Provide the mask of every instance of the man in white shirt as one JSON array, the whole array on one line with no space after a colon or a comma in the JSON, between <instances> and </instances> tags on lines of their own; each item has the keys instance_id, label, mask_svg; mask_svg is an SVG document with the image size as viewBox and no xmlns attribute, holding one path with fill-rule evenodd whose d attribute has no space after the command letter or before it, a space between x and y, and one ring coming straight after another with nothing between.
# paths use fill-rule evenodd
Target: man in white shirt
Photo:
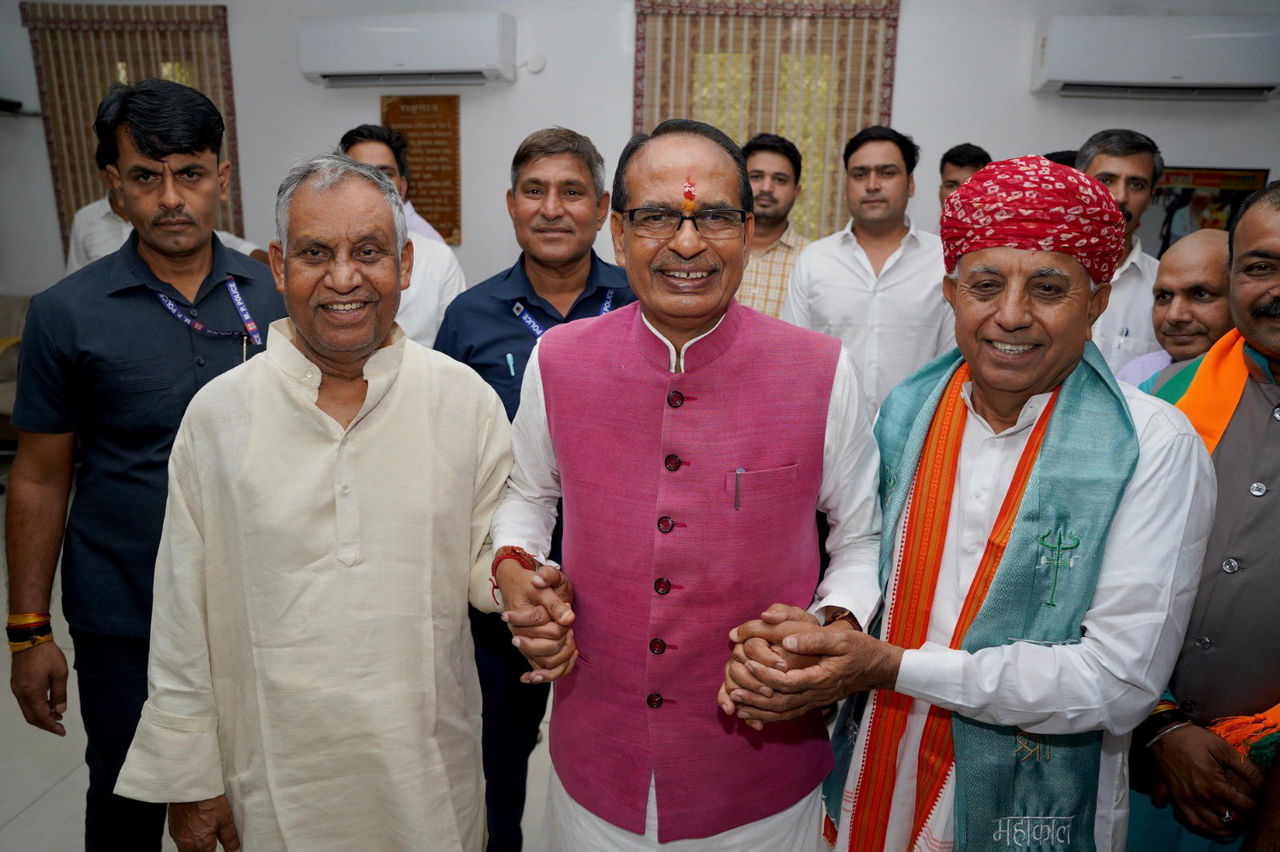
<instances>
[{"instance_id":1,"label":"man in white shirt","mask_svg":"<svg viewBox=\"0 0 1280 852\"><path fill-rule=\"evenodd\" d=\"M884 466L880 598L861 605L880 608L868 631L821 632L807 615L780 608L765 620L741 626L725 689L750 718L768 723L862 690L872 690L860 717L849 701L836 728L836 750L851 758L847 779L834 772L827 804L843 850L966 849L998 847L1125 848L1128 736L1159 697L1181 647L1205 550L1217 490L1209 459L1185 415L1115 380L1089 338L1091 324L1107 305L1108 283L1122 251L1123 218L1104 186L1076 171L1033 156L990 164L945 200L941 230L948 273L943 292L956 311L957 357L929 364L898 386L881 409L876 431ZM766 641L803 655L823 655L815 665L792 665L767 649Z\"/></svg>"},{"instance_id":2,"label":"man in white shirt","mask_svg":"<svg viewBox=\"0 0 1280 852\"><path fill-rule=\"evenodd\" d=\"M941 248L938 236L917 229L905 216L908 200L914 193L913 173L920 151L911 138L888 127L873 126L860 131L845 145L846 199L852 221L841 231L813 242L800 253L780 316L783 320L837 337L844 343L862 377L874 409L903 377L952 347L951 311L941 296L939 286L943 273Z\"/></svg>"},{"instance_id":3,"label":"man in white shirt","mask_svg":"<svg viewBox=\"0 0 1280 852\"><path fill-rule=\"evenodd\" d=\"M447 307L467 286L460 264L437 230L414 211L407 197L409 170L406 139L399 132L385 126L364 124L356 127L344 134L339 143L339 150L356 161L376 168L390 179L402 198L409 237L414 245L414 264L410 287L402 294L397 322L406 335L429 349L433 346Z\"/></svg>"},{"instance_id":4,"label":"man in white shirt","mask_svg":"<svg viewBox=\"0 0 1280 852\"><path fill-rule=\"evenodd\" d=\"M478 685L467 621L467 602L490 608L488 528L510 466L509 428L498 396L469 368L406 339L393 322L413 259L397 191L379 172L338 155L323 155L291 169L277 196L277 240L271 244L272 271L290 316L271 325L266 353L210 383L193 401L174 440L164 532L157 561L147 703L116 788L118 795L170 804L169 825L180 852L244 846L253 850L447 849L480 852L484 836Z\"/></svg>"},{"instance_id":5,"label":"man in white shirt","mask_svg":"<svg viewBox=\"0 0 1280 852\"><path fill-rule=\"evenodd\" d=\"M1160 348L1151 323L1152 291L1158 268L1158 259L1144 252L1136 232L1151 202L1154 189L1163 172L1164 162L1159 149L1151 138L1134 130L1110 129L1094 133L1077 152L1076 168L1098 179L1113 195L1125 219L1124 256L1111 282L1111 294L1107 309L1094 324L1092 339L1113 371L1119 369L1132 359Z\"/></svg>"}]
</instances>

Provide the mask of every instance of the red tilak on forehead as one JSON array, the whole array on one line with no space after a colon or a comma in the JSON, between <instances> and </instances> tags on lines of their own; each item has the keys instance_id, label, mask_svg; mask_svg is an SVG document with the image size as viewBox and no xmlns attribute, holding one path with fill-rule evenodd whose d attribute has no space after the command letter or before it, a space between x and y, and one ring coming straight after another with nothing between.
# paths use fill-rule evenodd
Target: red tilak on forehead
<instances>
[{"instance_id":1,"label":"red tilak on forehead","mask_svg":"<svg viewBox=\"0 0 1280 852\"><path fill-rule=\"evenodd\" d=\"M691 177L687 177L683 187L683 194L684 200L682 204L686 212L691 212L695 206L696 194L696 190L695 185L691 182Z\"/></svg>"}]
</instances>

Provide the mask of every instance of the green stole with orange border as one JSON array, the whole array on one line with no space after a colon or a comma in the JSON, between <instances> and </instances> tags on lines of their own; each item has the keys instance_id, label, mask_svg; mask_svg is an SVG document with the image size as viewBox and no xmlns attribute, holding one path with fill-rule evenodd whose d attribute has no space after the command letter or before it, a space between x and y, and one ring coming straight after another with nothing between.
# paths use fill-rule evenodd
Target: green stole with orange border
<instances>
[{"instance_id":1,"label":"green stole with orange border","mask_svg":"<svg viewBox=\"0 0 1280 852\"><path fill-rule=\"evenodd\" d=\"M951 647L971 651L1021 641L1050 645L1080 643L1083 621L1091 604L1110 525L1137 462L1139 445L1126 402L1096 346L1087 342L1083 360L1058 389L1029 438L953 634ZM948 777L955 772L956 849L1053 848L1092 849L1102 732L1032 736L1014 727L983 723L931 706L920 746L913 839L918 837L938 801ZM924 643L947 530L966 411L960 392L968 369L956 350L916 372L889 394L875 427L883 464L881 501L884 512L879 580L890 610L872 625L873 632L902 647L917 648ZM879 849L887 827L900 740L912 699L891 690L878 690L869 698L863 766L853 768L859 772L850 827L850 849Z\"/></svg>"}]
</instances>

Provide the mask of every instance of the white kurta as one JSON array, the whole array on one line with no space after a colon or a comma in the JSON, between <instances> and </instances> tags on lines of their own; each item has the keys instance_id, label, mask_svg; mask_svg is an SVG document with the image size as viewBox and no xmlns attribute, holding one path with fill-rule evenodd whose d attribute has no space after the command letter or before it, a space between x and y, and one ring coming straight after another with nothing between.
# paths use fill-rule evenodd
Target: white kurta
<instances>
[{"instance_id":1,"label":"white kurta","mask_svg":"<svg viewBox=\"0 0 1280 852\"><path fill-rule=\"evenodd\" d=\"M915 697L900 747L886 849L895 852L908 848L914 805L919 745L930 702L981 722L1017 726L1028 733L1057 734L1103 730L1096 819L1092 826L1072 826L1072 832L1092 831L1099 852L1123 849L1127 818L1129 733L1143 720L1165 687L1187 626L1215 505L1216 483L1208 454L1185 416L1170 405L1122 384L1138 437L1139 460L1116 513L1104 551L1099 577L1081 643L1047 646L1020 641L971 653L949 648L951 636L1022 451L1050 394L1035 395L1026 403L1015 426L998 434L973 410L966 383L963 400L969 406L944 550L925 646L903 653L896 691ZM938 852L954 843L954 773L946 783L933 832L918 848ZM867 737L858 740L842 806L839 849L848 849L849 806Z\"/></svg>"},{"instance_id":2,"label":"white kurta","mask_svg":"<svg viewBox=\"0 0 1280 852\"><path fill-rule=\"evenodd\" d=\"M452 250L444 243L410 230L409 235L414 247L414 257L410 287L402 292L396 321L406 335L427 348L432 348L446 309L453 299L466 289L464 274Z\"/></svg>"},{"instance_id":3,"label":"white kurta","mask_svg":"<svg viewBox=\"0 0 1280 852\"><path fill-rule=\"evenodd\" d=\"M954 347L954 314L942 295L941 285L945 272L940 238L913 225L876 275L867 254L855 238L851 222L843 230L813 242L801 252L793 271L780 316L782 320L840 338L853 359L875 412L895 385L915 370Z\"/></svg>"},{"instance_id":4,"label":"white kurta","mask_svg":"<svg viewBox=\"0 0 1280 852\"><path fill-rule=\"evenodd\" d=\"M1135 235L1132 249L1122 262L1113 277L1107 308L1093 325L1093 340L1114 373L1134 358L1161 349L1155 334L1152 318L1153 289L1160 261L1142 251L1140 240Z\"/></svg>"},{"instance_id":5,"label":"white kurta","mask_svg":"<svg viewBox=\"0 0 1280 852\"><path fill-rule=\"evenodd\" d=\"M166 519L156 567L148 700L115 792L142 801L197 801L228 793L243 844L247 850L481 849L484 827L480 741L480 697L467 616L468 597L490 608L488 527L510 466L509 428L499 398L471 369L404 339L402 332L366 362L367 397L356 419L345 429L315 406L321 373L292 343L293 326L285 319L271 325L266 353L210 382L192 401L174 442Z\"/></svg>"}]
</instances>

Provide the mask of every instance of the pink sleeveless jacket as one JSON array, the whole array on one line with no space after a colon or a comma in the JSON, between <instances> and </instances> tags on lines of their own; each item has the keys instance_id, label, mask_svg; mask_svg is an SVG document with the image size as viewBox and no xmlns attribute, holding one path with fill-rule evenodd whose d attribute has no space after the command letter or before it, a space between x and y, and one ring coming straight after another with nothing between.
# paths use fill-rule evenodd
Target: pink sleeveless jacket
<instances>
[{"instance_id":1,"label":"pink sleeveless jacket","mask_svg":"<svg viewBox=\"0 0 1280 852\"><path fill-rule=\"evenodd\" d=\"M814 515L821 481L826 422L839 345L837 340L783 323L732 302L720 326L687 349L683 373L670 373L668 348L643 323L637 305L552 329L542 339L538 350L550 432L560 472L564 505L563 568L576 585L575 633L582 656L573 674L555 685L550 750L560 780L576 802L614 825L643 834L650 776L655 779L660 842L710 836L785 810L815 788L832 766L830 743L817 713L755 731L720 712L715 699L731 649L728 632L777 601L807 608L817 588L819 565Z\"/></svg>"}]
</instances>

